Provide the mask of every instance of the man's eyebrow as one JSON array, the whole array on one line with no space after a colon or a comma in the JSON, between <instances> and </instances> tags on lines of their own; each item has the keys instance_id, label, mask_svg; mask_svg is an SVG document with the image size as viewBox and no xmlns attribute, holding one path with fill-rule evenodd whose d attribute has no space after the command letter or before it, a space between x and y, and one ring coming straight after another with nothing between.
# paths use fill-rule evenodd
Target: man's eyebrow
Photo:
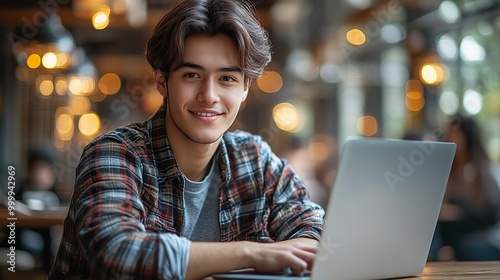
<instances>
[{"instance_id":1,"label":"man's eyebrow","mask_svg":"<svg viewBox=\"0 0 500 280\"><path fill-rule=\"evenodd\" d=\"M188 67L188 68L192 68L204 71L206 70L205 67L202 66L194 63L188 62L183 62L180 66L179 68ZM242 73L242 71L240 67L236 66L231 66L229 67L222 67L217 69L217 72L237 72Z\"/></svg>"}]
</instances>

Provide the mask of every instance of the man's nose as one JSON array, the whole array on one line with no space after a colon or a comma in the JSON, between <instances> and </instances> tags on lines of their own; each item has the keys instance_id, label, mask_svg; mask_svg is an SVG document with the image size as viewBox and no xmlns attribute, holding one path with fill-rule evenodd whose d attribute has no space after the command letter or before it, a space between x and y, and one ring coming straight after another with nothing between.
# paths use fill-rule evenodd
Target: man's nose
<instances>
[{"instance_id":1,"label":"man's nose","mask_svg":"<svg viewBox=\"0 0 500 280\"><path fill-rule=\"evenodd\" d=\"M217 82L212 79L207 79L202 82L202 83L199 90L198 97L198 101L203 102L210 104L218 102L220 99L218 93L217 86Z\"/></svg>"}]
</instances>

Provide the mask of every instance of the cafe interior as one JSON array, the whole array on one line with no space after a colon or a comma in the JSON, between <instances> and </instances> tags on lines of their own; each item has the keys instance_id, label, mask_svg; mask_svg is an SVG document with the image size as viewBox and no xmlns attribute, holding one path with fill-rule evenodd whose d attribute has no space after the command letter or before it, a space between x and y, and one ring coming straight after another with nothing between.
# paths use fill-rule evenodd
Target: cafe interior
<instances>
[{"instance_id":1,"label":"cafe interior","mask_svg":"<svg viewBox=\"0 0 500 280\"><path fill-rule=\"evenodd\" d=\"M334 182L342 142L349 136L409 139L444 140L448 118L458 113L475 120L480 130L482 143L493 166L500 163L500 0L251 0L258 19L269 34L273 52L272 60L261 77L251 85L249 96L242 106L232 129L242 129L261 136L273 149L278 156L287 158L299 175L308 184L311 198L325 207ZM156 90L151 69L144 56L145 44L155 25L175 1L171 0L18 0L0 2L0 44L1 52L0 79L0 161L2 182L7 182L7 169L15 166L17 189L30 180L33 157L50 158L53 189L63 210L71 198L75 173L82 150L92 139L119 126L143 121L153 114L164 101ZM34 199L24 201L29 211L43 209L49 206ZM37 270L43 275L43 266L35 261L27 270ZM57 231L52 230L52 243L57 243ZM500 171L493 169L493 174L500 183ZM500 249L500 233L497 240Z\"/></svg>"}]
</instances>

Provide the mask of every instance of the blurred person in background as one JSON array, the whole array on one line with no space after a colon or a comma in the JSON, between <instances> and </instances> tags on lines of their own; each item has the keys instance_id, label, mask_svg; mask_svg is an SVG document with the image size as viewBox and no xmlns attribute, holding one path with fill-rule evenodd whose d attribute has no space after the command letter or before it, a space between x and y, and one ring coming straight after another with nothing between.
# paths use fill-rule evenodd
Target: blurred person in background
<instances>
[{"instance_id":1,"label":"blurred person in background","mask_svg":"<svg viewBox=\"0 0 500 280\"><path fill-rule=\"evenodd\" d=\"M53 164L57 159L58 153L53 147L46 145L31 148L28 153L26 165L26 176L22 182L16 187L15 194L16 204L20 207L19 203L24 203L31 209L36 217L37 211L56 206L59 206L60 202L59 198L55 191L57 179ZM21 253L27 258L23 261L23 269L27 270L36 269L41 269L48 273L54 256L52 248L58 246L58 241L54 242L53 234L54 230L51 228L26 228L16 228L16 254L20 255ZM5 238L1 242L1 248L9 247Z\"/></svg>"},{"instance_id":2,"label":"blurred person in background","mask_svg":"<svg viewBox=\"0 0 500 280\"><path fill-rule=\"evenodd\" d=\"M57 179L53 164L57 159L57 151L50 146L45 145L31 149L28 155L27 170L27 176L25 181L16 192L16 200L25 203L33 210L42 210L60 205L60 200L55 191ZM55 255L51 249L59 244L52 244L53 240L50 227L44 229L18 229L18 248L32 254L35 259L37 267L41 268L48 273Z\"/></svg>"},{"instance_id":3,"label":"blurred person in background","mask_svg":"<svg viewBox=\"0 0 500 280\"><path fill-rule=\"evenodd\" d=\"M55 191L56 183L56 174L52 164L56 161L57 156L56 152L52 148L44 146L31 149L28 155L27 170L27 176L26 180L16 192L16 200L21 201L27 204L32 208L36 210L42 210L54 206L59 206L60 200Z\"/></svg>"},{"instance_id":4,"label":"blurred person in background","mask_svg":"<svg viewBox=\"0 0 500 280\"><path fill-rule=\"evenodd\" d=\"M457 114L451 117L442 140L457 143L457 148L442 206L436 231L431 250L431 259L438 260L480 261L489 260L500 260L500 189L493 173L493 164L488 156L482 141L480 129L474 120L461 114Z\"/></svg>"}]
</instances>

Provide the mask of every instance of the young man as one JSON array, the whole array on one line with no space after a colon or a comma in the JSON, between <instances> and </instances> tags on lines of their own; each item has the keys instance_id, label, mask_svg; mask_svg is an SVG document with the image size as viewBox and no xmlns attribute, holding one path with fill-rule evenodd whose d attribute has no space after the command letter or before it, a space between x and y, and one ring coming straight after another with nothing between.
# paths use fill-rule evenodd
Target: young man
<instances>
[{"instance_id":1,"label":"young man","mask_svg":"<svg viewBox=\"0 0 500 280\"><path fill-rule=\"evenodd\" d=\"M311 267L324 223L324 210L309 200L302 182L293 172L287 162L276 157L262 138L243 132L227 132L248 92L251 82L258 78L270 59L270 48L267 35L254 17L248 4L232 0L187 0L179 3L159 22L147 44L146 57L153 69L158 91L164 96L164 105L146 122L122 127L97 138L84 149L77 171L75 187L60 248L50 274L49 279L90 278L117 279L199 279L214 273L243 268L252 268L262 272L274 272L290 266L296 275Z\"/></svg>"}]
</instances>

